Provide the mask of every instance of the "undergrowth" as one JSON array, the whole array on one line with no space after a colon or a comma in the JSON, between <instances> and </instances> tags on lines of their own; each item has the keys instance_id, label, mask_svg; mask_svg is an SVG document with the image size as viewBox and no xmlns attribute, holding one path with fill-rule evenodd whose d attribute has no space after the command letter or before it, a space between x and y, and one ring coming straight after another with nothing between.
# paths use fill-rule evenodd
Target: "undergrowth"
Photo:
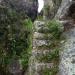
<instances>
[{"instance_id":1,"label":"undergrowth","mask_svg":"<svg viewBox=\"0 0 75 75\"><path fill-rule=\"evenodd\" d=\"M24 13L23 15L20 13L16 12L16 11L9 8L4 7L0 7L0 11L1 9L0 14L0 75L10 75L10 69L7 69L10 67L12 69L11 65L14 65L14 60L16 63L17 59L19 61L21 61L17 63L21 63L22 67L22 71L26 71L27 70L29 58L31 54L32 44L32 23L30 19L28 17L26 20ZM16 64L15 68L17 66Z\"/></svg>"}]
</instances>

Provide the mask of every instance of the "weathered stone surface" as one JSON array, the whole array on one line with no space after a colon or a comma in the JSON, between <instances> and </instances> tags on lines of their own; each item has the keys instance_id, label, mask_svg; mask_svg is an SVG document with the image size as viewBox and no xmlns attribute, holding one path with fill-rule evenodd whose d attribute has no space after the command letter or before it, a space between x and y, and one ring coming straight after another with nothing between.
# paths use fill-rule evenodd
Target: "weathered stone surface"
<instances>
[{"instance_id":1,"label":"weathered stone surface","mask_svg":"<svg viewBox=\"0 0 75 75\"><path fill-rule=\"evenodd\" d=\"M31 54L39 57L39 55L44 55L50 52L50 50L34 50L31 52L33 53Z\"/></svg>"},{"instance_id":2,"label":"weathered stone surface","mask_svg":"<svg viewBox=\"0 0 75 75\"><path fill-rule=\"evenodd\" d=\"M74 23L75 17L74 19L75 15L74 16L75 12L75 9L74 11L75 5L75 4L74 0L62 0L62 2L61 6L58 11L56 15L56 18L61 20L64 26L64 30L66 30L66 33L65 31L64 35L66 38L66 42L62 44L62 49L64 50L60 52L60 58L61 62L60 60L59 71L59 75L75 75L75 61L74 63L75 59L75 21Z\"/></svg>"},{"instance_id":3,"label":"weathered stone surface","mask_svg":"<svg viewBox=\"0 0 75 75\"><path fill-rule=\"evenodd\" d=\"M33 42L33 46L38 47L39 46L48 45L48 40L42 40L34 39Z\"/></svg>"},{"instance_id":4,"label":"weathered stone surface","mask_svg":"<svg viewBox=\"0 0 75 75\"><path fill-rule=\"evenodd\" d=\"M37 63L36 66L38 68L36 68L38 72L45 69L45 68L49 68L49 69L53 67L53 63Z\"/></svg>"},{"instance_id":5,"label":"weathered stone surface","mask_svg":"<svg viewBox=\"0 0 75 75\"><path fill-rule=\"evenodd\" d=\"M61 60L59 68L60 68L60 74L63 75L74 75L75 73L75 63L73 63L75 59L75 28L70 29L68 32L65 33L65 34L67 38L67 41L65 43L63 47L64 50L60 53L60 58Z\"/></svg>"},{"instance_id":6,"label":"weathered stone surface","mask_svg":"<svg viewBox=\"0 0 75 75\"><path fill-rule=\"evenodd\" d=\"M44 38L45 34L46 33L41 33L37 31L43 27L45 27L45 22L39 21L35 21L34 24L34 28L35 28L33 36L33 48L32 53L29 64L29 75L40 75L40 72L39 71L44 69L47 68L52 68L53 67L53 63L49 63L39 62L40 60L36 58L42 56L50 52L51 51L46 48L43 48L43 45L47 46L49 44L49 40L47 39L41 39L39 38ZM37 48L41 46L43 49ZM48 36L49 36L49 35L48 34ZM37 39L38 38L40 39Z\"/></svg>"},{"instance_id":7,"label":"weathered stone surface","mask_svg":"<svg viewBox=\"0 0 75 75\"><path fill-rule=\"evenodd\" d=\"M40 75L40 71L45 69L46 68L50 69L53 68L53 63L36 63L33 65L32 66L31 71L32 69L31 74L36 75Z\"/></svg>"},{"instance_id":8,"label":"weathered stone surface","mask_svg":"<svg viewBox=\"0 0 75 75\"><path fill-rule=\"evenodd\" d=\"M35 21L34 24L34 29L37 31L43 27L44 27L45 23L45 22L40 21L42 22L39 21Z\"/></svg>"},{"instance_id":9,"label":"weathered stone surface","mask_svg":"<svg viewBox=\"0 0 75 75\"><path fill-rule=\"evenodd\" d=\"M33 32L35 33L33 35L34 39L40 39L44 38L45 34L37 32Z\"/></svg>"}]
</instances>

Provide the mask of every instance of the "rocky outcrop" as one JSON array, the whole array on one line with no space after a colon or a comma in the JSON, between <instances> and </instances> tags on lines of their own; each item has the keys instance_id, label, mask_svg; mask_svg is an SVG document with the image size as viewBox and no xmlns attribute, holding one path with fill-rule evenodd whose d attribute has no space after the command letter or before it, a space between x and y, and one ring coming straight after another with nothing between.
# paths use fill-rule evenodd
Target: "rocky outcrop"
<instances>
[{"instance_id":1,"label":"rocky outcrop","mask_svg":"<svg viewBox=\"0 0 75 75\"><path fill-rule=\"evenodd\" d=\"M62 44L62 49L63 49L60 53L60 61L59 70L60 74L58 75L75 75L75 21L74 23L75 19L75 1L73 0L62 0L61 6L60 7L55 17L57 19L61 20L64 26L65 31L63 35L66 37L66 40L64 44Z\"/></svg>"},{"instance_id":2,"label":"rocky outcrop","mask_svg":"<svg viewBox=\"0 0 75 75\"><path fill-rule=\"evenodd\" d=\"M59 68L60 75L74 75L75 73L75 28L71 29L69 31L65 32L66 39L67 39L65 43L66 44L61 45L64 47L62 47L63 51L60 52L60 61L61 59L60 63Z\"/></svg>"},{"instance_id":3,"label":"rocky outcrop","mask_svg":"<svg viewBox=\"0 0 75 75\"><path fill-rule=\"evenodd\" d=\"M19 13L23 13L21 14L25 15L29 16L32 20L33 21L36 19L38 11L38 0L2 0L0 3L0 5L4 6L11 9L15 10Z\"/></svg>"}]
</instances>

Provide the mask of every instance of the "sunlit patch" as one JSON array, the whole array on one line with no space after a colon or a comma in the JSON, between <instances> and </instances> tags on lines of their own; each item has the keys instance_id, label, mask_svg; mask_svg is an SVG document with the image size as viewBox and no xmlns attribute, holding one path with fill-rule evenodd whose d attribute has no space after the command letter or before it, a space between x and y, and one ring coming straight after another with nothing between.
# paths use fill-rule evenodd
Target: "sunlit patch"
<instances>
[{"instance_id":1,"label":"sunlit patch","mask_svg":"<svg viewBox=\"0 0 75 75\"><path fill-rule=\"evenodd\" d=\"M44 0L38 0L38 13L40 13L44 6Z\"/></svg>"}]
</instances>

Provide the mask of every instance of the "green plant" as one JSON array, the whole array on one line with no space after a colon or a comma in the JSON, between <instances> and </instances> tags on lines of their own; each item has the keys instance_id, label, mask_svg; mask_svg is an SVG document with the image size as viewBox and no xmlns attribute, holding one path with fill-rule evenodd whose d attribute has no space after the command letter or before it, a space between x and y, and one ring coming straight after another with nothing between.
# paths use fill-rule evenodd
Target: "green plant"
<instances>
[{"instance_id":1,"label":"green plant","mask_svg":"<svg viewBox=\"0 0 75 75\"><path fill-rule=\"evenodd\" d=\"M63 25L59 22L56 20L52 20L47 22L47 26L49 29L49 33L51 33L55 39L59 39L63 31Z\"/></svg>"}]
</instances>

